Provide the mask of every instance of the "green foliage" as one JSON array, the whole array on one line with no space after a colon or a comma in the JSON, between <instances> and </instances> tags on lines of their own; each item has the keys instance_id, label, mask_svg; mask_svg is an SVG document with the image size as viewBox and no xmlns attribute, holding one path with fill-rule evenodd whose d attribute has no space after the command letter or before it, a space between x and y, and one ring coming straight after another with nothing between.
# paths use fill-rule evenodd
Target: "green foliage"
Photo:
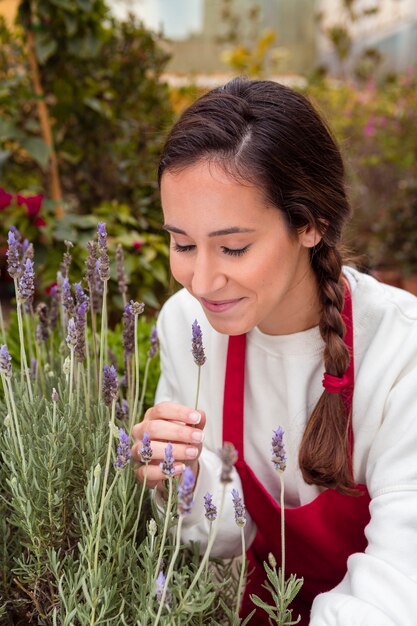
<instances>
[{"instance_id":1,"label":"green foliage","mask_svg":"<svg viewBox=\"0 0 417 626\"><path fill-rule=\"evenodd\" d=\"M277 572L275 560L270 554L269 558L271 567L264 562L264 566L268 579L264 587L270 592L273 599L273 606L269 605L256 595L251 595L251 598L255 605L263 609L268 614L268 623L271 624L275 623L279 626L293 626L299 622L300 616L293 621L292 610L288 608L300 589L303 583L303 579L297 579L296 575L291 575L287 580L283 579L283 575L280 568Z\"/></svg>"},{"instance_id":2,"label":"green foliage","mask_svg":"<svg viewBox=\"0 0 417 626\"><path fill-rule=\"evenodd\" d=\"M153 35L135 18L120 23L111 16L104 0L40 0L33 2L22 0L19 6L20 26L9 32L2 21L0 28L0 175L6 192L30 195L41 193L48 196L49 182L47 164L49 153L41 134L36 97L33 92L33 77L27 55L27 34L33 34L41 81L50 115L65 204L65 215L62 221L55 220L55 205L49 200L44 201L40 217L47 223L39 228L29 219L23 208L13 205L8 212L3 212L0 227L0 255L5 243L8 228L12 223L36 244L38 263L48 262L42 275L42 288L54 279L66 238L84 245L99 219L104 219L115 241L123 243L128 271L135 277L135 293L156 309L168 284L167 248L164 237L160 235L160 208L156 177L157 162L165 132L172 118L168 86L159 79L168 58ZM83 259L81 255L79 262L81 271Z\"/></svg>"},{"instance_id":3,"label":"green foliage","mask_svg":"<svg viewBox=\"0 0 417 626\"><path fill-rule=\"evenodd\" d=\"M417 264L415 253L416 227L413 207L416 200L417 162L417 138L414 129L417 122L417 75L410 74L377 83L371 82L361 89L347 83L335 85L326 80L307 86L306 93L328 120L341 146L348 172L348 190L353 207L353 218L345 237L348 246L352 246L355 252L362 256L362 264L367 267L396 266L407 272L415 271Z\"/></svg>"}]
</instances>

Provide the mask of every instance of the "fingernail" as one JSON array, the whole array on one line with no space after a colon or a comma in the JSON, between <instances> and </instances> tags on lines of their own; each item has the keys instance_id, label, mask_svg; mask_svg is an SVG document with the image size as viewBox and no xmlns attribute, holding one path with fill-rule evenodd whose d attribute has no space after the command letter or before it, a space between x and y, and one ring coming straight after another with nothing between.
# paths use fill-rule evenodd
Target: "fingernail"
<instances>
[{"instance_id":1,"label":"fingernail","mask_svg":"<svg viewBox=\"0 0 417 626\"><path fill-rule=\"evenodd\" d=\"M174 466L174 475L178 475L182 473L185 469L185 464L179 464Z\"/></svg>"},{"instance_id":2,"label":"fingernail","mask_svg":"<svg viewBox=\"0 0 417 626\"><path fill-rule=\"evenodd\" d=\"M200 414L197 412L193 412L189 415L189 419L191 423L198 424L201 420L201 414Z\"/></svg>"},{"instance_id":3,"label":"fingernail","mask_svg":"<svg viewBox=\"0 0 417 626\"><path fill-rule=\"evenodd\" d=\"M198 449L193 447L188 447L187 449L186 447L185 453L187 458L194 459L197 457L198 453Z\"/></svg>"},{"instance_id":4,"label":"fingernail","mask_svg":"<svg viewBox=\"0 0 417 626\"><path fill-rule=\"evenodd\" d=\"M203 440L204 433L200 430L195 430L191 435L192 442L193 441L197 443L201 443Z\"/></svg>"}]
</instances>

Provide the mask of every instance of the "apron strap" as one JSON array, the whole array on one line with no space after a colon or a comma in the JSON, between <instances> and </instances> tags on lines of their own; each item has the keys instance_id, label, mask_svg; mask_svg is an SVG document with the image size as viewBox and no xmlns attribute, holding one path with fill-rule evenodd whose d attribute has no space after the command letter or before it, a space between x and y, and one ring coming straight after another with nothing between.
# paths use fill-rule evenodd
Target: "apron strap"
<instances>
[{"instance_id":1,"label":"apron strap","mask_svg":"<svg viewBox=\"0 0 417 626\"><path fill-rule=\"evenodd\" d=\"M245 369L246 335L229 336L226 366L223 412L223 442L229 441L233 443L238 453L237 467L244 462L244 391ZM346 327L344 341L349 351L350 359L348 367L345 373L348 379L348 385L343 393L343 399L349 415L348 430L348 450L350 467L352 471L353 437L351 411L354 383L353 332L352 300L348 281L343 277L344 289L344 304L342 312L342 317Z\"/></svg>"}]
</instances>

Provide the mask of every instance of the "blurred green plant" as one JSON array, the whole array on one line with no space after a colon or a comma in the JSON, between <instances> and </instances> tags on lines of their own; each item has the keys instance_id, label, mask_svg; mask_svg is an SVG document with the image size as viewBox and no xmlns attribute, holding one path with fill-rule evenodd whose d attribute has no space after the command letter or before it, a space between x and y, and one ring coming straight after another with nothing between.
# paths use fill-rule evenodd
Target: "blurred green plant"
<instances>
[{"instance_id":1,"label":"blurred green plant","mask_svg":"<svg viewBox=\"0 0 417 626\"><path fill-rule=\"evenodd\" d=\"M121 23L112 16L103 0L41 0L21 0L19 7L19 23L12 32L0 23L0 174L5 193L30 195L45 194L42 210L43 227L28 222L24 209L3 212L0 227L0 250L4 249L7 230L12 223L35 243L39 262L49 258L41 279L44 287L58 268L65 238L84 244L100 219L105 220L114 241L123 243L128 270L134 278L136 291L150 306L157 307L168 282L167 246L160 232L160 206L156 178L157 162L165 131L172 118L168 86L159 79L169 57L159 45L157 36L146 30L142 24L132 17ZM54 147L57 154L65 212L62 221L55 218L57 207L50 192L50 149L44 139L37 106L39 98L45 99L52 127ZM34 88L29 41L33 38L43 95Z\"/></svg>"},{"instance_id":2,"label":"blurred green plant","mask_svg":"<svg viewBox=\"0 0 417 626\"><path fill-rule=\"evenodd\" d=\"M417 120L417 73L410 72L404 75L391 76L377 82L373 80L359 88L345 82L337 84L324 80L309 84L305 92L328 120L342 148L348 173L348 191L354 210L353 218L346 234L346 241L363 259L362 264L368 268L383 267L396 267L406 274L417 271L416 243L417 239L417 223L415 215L417 178L417 137L415 131Z\"/></svg>"},{"instance_id":3,"label":"blurred green plant","mask_svg":"<svg viewBox=\"0 0 417 626\"><path fill-rule=\"evenodd\" d=\"M286 49L275 45L277 40L277 34L275 30L270 28L261 28L261 18L262 8L257 0L253 0L247 10L242 13L241 9L234 0L222 0L221 11L221 17L222 23L226 28L224 35L218 37L216 41L230 45L222 53L221 60L235 72L249 76L259 78L275 72L288 53Z\"/></svg>"}]
</instances>

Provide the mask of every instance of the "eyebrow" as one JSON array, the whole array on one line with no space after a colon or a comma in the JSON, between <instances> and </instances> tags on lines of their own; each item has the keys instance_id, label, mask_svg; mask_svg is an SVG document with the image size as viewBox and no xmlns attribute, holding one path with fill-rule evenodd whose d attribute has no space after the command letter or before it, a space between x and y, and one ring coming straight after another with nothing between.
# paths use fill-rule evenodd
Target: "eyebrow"
<instances>
[{"instance_id":1,"label":"eyebrow","mask_svg":"<svg viewBox=\"0 0 417 626\"><path fill-rule=\"evenodd\" d=\"M214 237L232 234L247 233L255 232L255 229L235 227L232 227L215 231L208 234L209 237ZM178 233L176 234L188 235L185 231L169 224L163 225L163 229L169 232Z\"/></svg>"}]
</instances>

